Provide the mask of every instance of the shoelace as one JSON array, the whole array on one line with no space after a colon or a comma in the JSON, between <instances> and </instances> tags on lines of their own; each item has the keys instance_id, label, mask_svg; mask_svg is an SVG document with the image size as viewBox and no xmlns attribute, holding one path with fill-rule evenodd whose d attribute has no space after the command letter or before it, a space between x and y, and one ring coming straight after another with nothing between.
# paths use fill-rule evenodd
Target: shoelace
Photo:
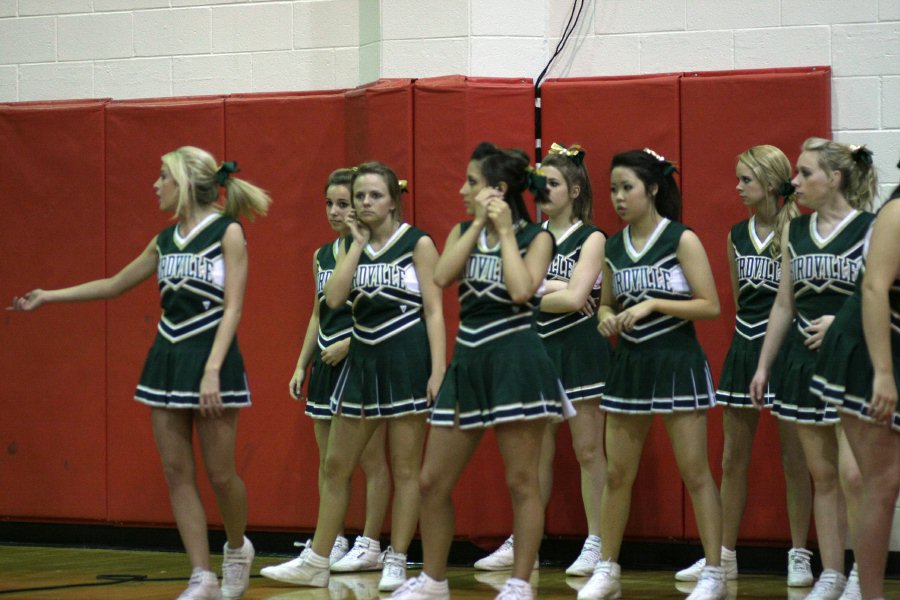
<instances>
[{"instance_id":1,"label":"shoelace","mask_svg":"<svg viewBox=\"0 0 900 600\"><path fill-rule=\"evenodd\" d=\"M232 580L237 580L241 579L244 567L247 562L245 559L240 561L236 561L225 564L223 563L222 569L223 573L223 580L229 581Z\"/></svg>"}]
</instances>

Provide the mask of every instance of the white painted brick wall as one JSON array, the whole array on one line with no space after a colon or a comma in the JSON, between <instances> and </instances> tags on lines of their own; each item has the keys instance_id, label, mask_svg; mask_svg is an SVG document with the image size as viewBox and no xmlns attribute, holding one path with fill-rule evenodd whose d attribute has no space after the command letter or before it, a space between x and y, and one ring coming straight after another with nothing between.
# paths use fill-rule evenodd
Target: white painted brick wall
<instances>
[{"instance_id":1,"label":"white painted brick wall","mask_svg":"<svg viewBox=\"0 0 900 600\"><path fill-rule=\"evenodd\" d=\"M94 97L92 70L92 64L88 62L71 63L49 63L21 65L19 69L19 95L32 100L50 100L62 98L81 99Z\"/></svg>"},{"instance_id":2,"label":"white painted brick wall","mask_svg":"<svg viewBox=\"0 0 900 600\"><path fill-rule=\"evenodd\" d=\"M78 13L90 13L92 9L91 0L18 0L18 13L20 16L39 15L52 15Z\"/></svg>"},{"instance_id":3,"label":"white painted brick wall","mask_svg":"<svg viewBox=\"0 0 900 600\"><path fill-rule=\"evenodd\" d=\"M59 61L126 58L134 56L132 13L120 12L88 15L64 16L57 18L57 57Z\"/></svg>"},{"instance_id":4,"label":"white painted brick wall","mask_svg":"<svg viewBox=\"0 0 900 600\"><path fill-rule=\"evenodd\" d=\"M843 23L858 23L873 22L877 20L877 11L879 2L885 0L855 0L851 1L843 0L790 0L782 3L781 11L782 25L838 24Z\"/></svg>"},{"instance_id":5,"label":"white painted brick wall","mask_svg":"<svg viewBox=\"0 0 900 600\"><path fill-rule=\"evenodd\" d=\"M881 103L880 80L876 77L848 77L834 80L832 88L832 105L835 129L846 130L876 130L880 128L881 122Z\"/></svg>"},{"instance_id":6,"label":"white painted brick wall","mask_svg":"<svg viewBox=\"0 0 900 600\"><path fill-rule=\"evenodd\" d=\"M595 9L595 29L597 34L626 34L648 32L679 31L686 30L685 0L612 0L602 3L601 7Z\"/></svg>"},{"instance_id":7,"label":"white painted brick wall","mask_svg":"<svg viewBox=\"0 0 900 600\"><path fill-rule=\"evenodd\" d=\"M548 40L542 37L485 37L472 39L471 48L471 75L480 76L517 77L525 73L539 74L545 65L548 52Z\"/></svg>"},{"instance_id":8,"label":"white painted brick wall","mask_svg":"<svg viewBox=\"0 0 900 600\"><path fill-rule=\"evenodd\" d=\"M739 69L753 69L770 67L775 64L785 67L826 65L830 64L831 48L830 28L826 26L810 26L808 27L792 27L740 30L734 32L734 68Z\"/></svg>"},{"instance_id":9,"label":"white painted brick wall","mask_svg":"<svg viewBox=\"0 0 900 600\"><path fill-rule=\"evenodd\" d=\"M360 13L358 0L333 0L331 1L298 2L293 5L294 48L324 48L358 46L360 42Z\"/></svg>"},{"instance_id":10,"label":"white painted brick wall","mask_svg":"<svg viewBox=\"0 0 900 600\"><path fill-rule=\"evenodd\" d=\"M545 35L547 7L546 0L492 0L488 2L472 2L471 10L472 36L502 36L525 37L530 36L541 37Z\"/></svg>"},{"instance_id":11,"label":"white painted brick wall","mask_svg":"<svg viewBox=\"0 0 900 600\"><path fill-rule=\"evenodd\" d=\"M0 60L5 64L48 62L56 60L56 26L55 19L51 17L31 17L14 19L0 19Z\"/></svg>"},{"instance_id":12,"label":"white painted brick wall","mask_svg":"<svg viewBox=\"0 0 900 600\"><path fill-rule=\"evenodd\" d=\"M699 31L724 29L728 30L767 27L775 27L781 25L781 0L691 0L686 3L686 29Z\"/></svg>"},{"instance_id":13,"label":"white painted brick wall","mask_svg":"<svg viewBox=\"0 0 900 600\"><path fill-rule=\"evenodd\" d=\"M210 53L212 47L211 24L211 11L207 8L193 8L191 9L138 11L134 13L135 50L136 56L172 56Z\"/></svg>"},{"instance_id":14,"label":"white painted brick wall","mask_svg":"<svg viewBox=\"0 0 900 600\"><path fill-rule=\"evenodd\" d=\"M900 76L893 77L882 77L881 110L881 127L887 129L900 129Z\"/></svg>"},{"instance_id":15,"label":"white painted brick wall","mask_svg":"<svg viewBox=\"0 0 900 600\"><path fill-rule=\"evenodd\" d=\"M881 21L896 20L900 20L900 0L879 0L878 5L879 10L878 19Z\"/></svg>"},{"instance_id":16,"label":"white painted brick wall","mask_svg":"<svg viewBox=\"0 0 900 600\"><path fill-rule=\"evenodd\" d=\"M334 76L335 52L330 49L307 49L294 51L262 53L254 54L252 60L253 86L252 91L287 91L301 89L330 89L336 87Z\"/></svg>"},{"instance_id":17,"label":"white painted brick wall","mask_svg":"<svg viewBox=\"0 0 900 600\"><path fill-rule=\"evenodd\" d=\"M213 8L212 13L212 50L213 54L240 52L259 52L275 50L290 50L293 46L292 23L292 6L288 3L261 3L257 4Z\"/></svg>"},{"instance_id":18,"label":"white painted brick wall","mask_svg":"<svg viewBox=\"0 0 900 600\"><path fill-rule=\"evenodd\" d=\"M648 34L642 39L640 56L642 73L703 70L725 70L732 69L734 65L734 34L730 31L703 31L701 32L688 32Z\"/></svg>"},{"instance_id":19,"label":"white painted brick wall","mask_svg":"<svg viewBox=\"0 0 900 600\"><path fill-rule=\"evenodd\" d=\"M0 0L0 18L7 17L11 17L16 15L17 7L17 0Z\"/></svg>"},{"instance_id":20,"label":"white painted brick wall","mask_svg":"<svg viewBox=\"0 0 900 600\"><path fill-rule=\"evenodd\" d=\"M838 25L833 27L833 66L835 76L872 75L900 75L900 20L899 22L859 25Z\"/></svg>"},{"instance_id":21,"label":"white painted brick wall","mask_svg":"<svg viewBox=\"0 0 900 600\"><path fill-rule=\"evenodd\" d=\"M251 80L251 67L252 55L241 54L177 57L173 60L173 93L178 96L187 95L205 95L224 94L253 91L246 83Z\"/></svg>"},{"instance_id":22,"label":"white painted brick wall","mask_svg":"<svg viewBox=\"0 0 900 600\"><path fill-rule=\"evenodd\" d=\"M164 97L173 96L172 83L173 58L139 58L128 60L98 61L93 64L94 96L121 99Z\"/></svg>"},{"instance_id":23,"label":"white painted brick wall","mask_svg":"<svg viewBox=\"0 0 900 600\"><path fill-rule=\"evenodd\" d=\"M450 38L470 35L469 10L470 1L464 0L382 0L381 7L382 40L392 40L434 38Z\"/></svg>"},{"instance_id":24,"label":"white painted brick wall","mask_svg":"<svg viewBox=\"0 0 900 600\"><path fill-rule=\"evenodd\" d=\"M7 98L17 97L18 93L17 78L18 72L15 66L0 66L0 98L6 97Z\"/></svg>"},{"instance_id":25,"label":"white painted brick wall","mask_svg":"<svg viewBox=\"0 0 900 600\"><path fill-rule=\"evenodd\" d=\"M458 73L469 73L469 41L465 38L441 38L424 40L385 40L381 45L382 74L386 77L427 77Z\"/></svg>"}]
</instances>

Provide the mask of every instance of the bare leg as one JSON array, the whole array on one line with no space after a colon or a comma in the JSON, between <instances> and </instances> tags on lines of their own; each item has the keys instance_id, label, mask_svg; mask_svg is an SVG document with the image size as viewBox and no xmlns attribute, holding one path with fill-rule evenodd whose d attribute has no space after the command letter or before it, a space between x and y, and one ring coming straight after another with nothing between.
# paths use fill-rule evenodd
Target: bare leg
<instances>
[{"instance_id":1,"label":"bare leg","mask_svg":"<svg viewBox=\"0 0 900 600\"><path fill-rule=\"evenodd\" d=\"M812 508L812 485L801 443L798 436L796 423L788 420L777 419L781 450L781 456L786 486L787 506L793 548L806 548L808 541Z\"/></svg>"},{"instance_id":2,"label":"bare leg","mask_svg":"<svg viewBox=\"0 0 900 600\"><path fill-rule=\"evenodd\" d=\"M546 428L544 420L528 420L501 424L496 427L496 435L499 448L504 461L506 480L512 502L514 518L513 532L515 537L514 558L512 577L528 581L536 558L543 533L544 517L544 509L541 498L537 464L541 447L541 439Z\"/></svg>"},{"instance_id":3,"label":"bare leg","mask_svg":"<svg viewBox=\"0 0 900 600\"><path fill-rule=\"evenodd\" d=\"M600 525L602 542L602 559L609 561L618 561L622 540L630 512L632 487L637 474L643 447L653 419L653 415L638 415L615 413L608 413L606 417L606 453L608 466L605 485L602 496Z\"/></svg>"},{"instance_id":4,"label":"bare leg","mask_svg":"<svg viewBox=\"0 0 900 600\"><path fill-rule=\"evenodd\" d=\"M411 540L414 535L418 521L420 505L420 495L419 480L425 436L425 414L416 414L388 420L388 431L394 490L391 530L391 545L396 552L406 554Z\"/></svg>"},{"instance_id":5,"label":"bare leg","mask_svg":"<svg viewBox=\"0 0 900 600\"><path fill-rule=\"evenodd\" d=\"M814 484L813 506L823 568L844 573L844 552L847 528L845 503L838 479L838 446L835 426L822 426L798 424L797 428L799 437Z\"/></svg>"},{"instance_id":6,"label":"bare leg","mask_svg":"<svg viewBox=\"0 0 900 600\"><path fill-rule=\"evenodd\" d=\"M365 521L363 536L372 539L378 539L381 533L385 516L390 499L391 483L390 471L387 462L385 446L385 437L386 425L382 424L375 431L364 450L360 459L360 465L365 475L366 483L366 498Z\"/></svg>"},{"instance_id":7,"label":"bare leg","mask_svg":"<svg viewBox=\"0 0 900 600\"><path fill-rule=\"evenodd\" d=\"M720 566L722 538L722 509L718 490L709 468L707 449L706 411L691 411L691 412L667 414L664 420L673 448L680 473L691 498L706 560L707 566Z\"/></svg>"},{"instance_id":8,"label":"bare leg","mask_svg":"<svg viewBox=\"0 0 900 600\"><path fill-rule=\"evenodd\" d=\"M568 421L571 432L574 452L580 467L582 497L588 528L588 534L600 536L600 508L607 466L603 446L603 436L605 420L605 412L599 409L599 404L592 400L575 403L576 415Z\"/></svg>"},{"instance_id":9,"label":"bare leg","mask_svg":"<svg viewBox=\"0 0 900 600\"><path fill-rule=\"evenodd\" d=\"M722 527L722 546L733 551L736 545L747 498L747 480L753 442L759 419L759 411L753 409L737 408L726 406L723 413L724 445L722 461L721 501L723 518Z\"/></svg>"},{"instance_id":10,"label":"bare leg","mask_svg":"<svg viewBox=\"0 0 900 600\"><path fill-rule=\"evenodd\" d=\"M192 567L200 567L208 571L210 567L206 516L199 495L195 479L195 468L192 444L192 426L194 415L192 410L183 410L151 408L151 419L154 436L159 453L169 493L170 501L178 530Z\"/></svg>"},{"instance_id":11,"label":"bare leg","mask_svg":"<svg viewBox=\"0 0 900 600\"><path fill-rule=\"evenodd\" d=\"M351 476L362 452L381 420L377 419L358 419L335 415L332 420L328 443L316 531L313 540L313 552L322 557L328 557L337 536L342 531L350 496Z\"/></svg>"},{"instance_id":12,"label":"bare leg","mask_svg":"<svg viewBox=\"0 0 900 600\"><path fill-rule=\"evenodd\" d=\"M431 578L439 581L445 579L448 554L453 537L455 515L452 500L452 491L466 465L477 448L485 429L462 430L457 427L436 426L431 428L424 460L420 475L421 505L420 527L424 558L423 571Z\"/></svg>"},{"instance_id":13,"label":"bare leg","mask_svg":"<svg viewBox=\"0 0 900 600\"><path fill-rule=\"evenodd\" d=\"M226 409L221 417L197 417L195 422L204 463L222 517L230 548L242 548L247 519L247 497L245 485L237 473L235 463L235 449L239 409Z\"/></svg>"},{"instance_id":14,"label":"bare leg","mask_svg":"<svg viewBox=\"0 0 900 600\"><path fill-rule=\"evenodd\" d=\"M545 427L542 438L539 460L539 481L542 504L545 509L549 504L553 489L554 476L554 471L553 466L555 457L556 445L556 439L561 422L547 421Z\"/></svg>"},{"instance_id":15,"label":"bare leg","mask_svg":"<svg viewBox=\"0 0 900 600\"><path fill-rule=\"evenodd\" d=\"M856 528L863 491L863 484L860 469L842 426L837 426L838 444L839 476L842 491L845 499L847 510L847 518L849 539L851 547L856 547Z\"/></svg>"},{"instance_id":16,"label":"bare leg","mask_svg":"<svg viewBox=\"0 0 900 600\"><path fill-rule=\"evenodd\" d=\"M884 576L889 546L891 528L900 485L900 436L887 427L871 424L850 415L841 414L841 419L848 441L859 461L863 484L863 492L857 524L855 551L863 598L867 599L884 597Z\"/></svg>"},{"instance_id":17,"label":"bare leg","mask_svg":"<svg viewBox=\"0 0 900 600\"><path fill-rule=\"evenodd\" d=\"M320 498L322 494L322 486L324 478L325 464L325 460L327 453L327 446L331 423L331 419L314 419L313 423L315 439L317 444L319 455L319 464L317 485Z\"/></svg>"}]
</instances>

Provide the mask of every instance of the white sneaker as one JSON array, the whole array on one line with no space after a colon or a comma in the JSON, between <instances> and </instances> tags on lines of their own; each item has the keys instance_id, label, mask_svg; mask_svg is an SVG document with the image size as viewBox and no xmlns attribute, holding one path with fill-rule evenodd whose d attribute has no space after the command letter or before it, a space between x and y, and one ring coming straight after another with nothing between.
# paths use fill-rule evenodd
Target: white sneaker
<instances>
[{"instance_id":1,"label":"white sneaker","mask_svg":"<svg viewBox=\"0 0 900 600\"><path fill-rule=\"evenodd\" d=\"M600 539L596 536L589 536L586 540L578 557L565 571L566 575L575 576L590 576L593 572L594 568L601 558L601 544Z\"/></svg>"},{"instance_id":2,"label":"white sneaker","mask_svg":"<svg viewBox=\"0 0 900 600\"><path fill-rule=\"evenodd\" d=\"M523 580L510 578L505 584L500 591L495 597L495 600L533 600L533 591L531 585Z\"/></svg>"},{"instance_id":3,"label":"white sneaker","mask_svg":"<svg viewBox=\"0 0 900 600\"><path fill-rule=\"evenodd\" d=\"M382 569L383 565L381 558L381 550L380 541L362 536L357 536L353 546L344 557L331 565L332 572L352 572L378 570Z\"/></svg>"},{"instance_id":4,"label":"white sneaker","mask_svg":"<svg viewBox=\"0 0 900 600\"><path fill-rule=\"evenodd\" d=\"M450 600L450 593L447 579L440 581L436 581L429 577L425 573L421 573L418 577L408 579L398 588L393 593L389 598L400 600Z\"/></svg>"},{"instance_id":5,"label":"white sneaker","mask_svg":"<svg viewBox=\"0 0 900 600\"><path fill-rule=\"evenodd\" d=\"M813 585L814 579L812 572L811 565L812 552L804 548L791 548L788 553L788 564L787 585L790 587L808 587Z\"/></svg>"},{"instance_id":6,"label":"white sneaker","mask_svg":"<svg viewBox=\"0 0 900 600\"><path fill-rule=\"evenodd\" d=\"M726 573L724 567L718 567L706 566L702 570L697 581L697 584L686 600L725 600L727 597L727 592Z\"/></svg>"},{"instance_id":7,"label":"white sneaker","mask_svg":"<svg viewBox=\"0 0 900 600\"><path fill-rule=\"evenodd\" d=\"M512 569L514 561L514 536L510 535L499 548L489 555L477 561L473 565L475 569L489 571L496 571ZM539 569L539 558L536 557L533 569Z\"/></svg>"},{"instance_id":8,"label":"white sneaker","mask_svg":"<svg viewBox=\"0 0 900 600\"><path fill-rule=\"evenodd\" d=\"M698 581L701 574L706 565L705 558L701 558L690 566L675 573L675 579L679 581ZM736 580L738 577L738 570L735 551L728 552L723 546L721 554L721 565L725 572L726 580Z\"/></svg>"},{"instance_id":9,"label":"white sneaker","mask_svg":"<svg viewBox=\"0 0 900 600\"><path fill-rule=\"evenodd\" d=\"M222 600L222 596L216 574L210 571L206 571L198 567L199 568L195 568L189 580L189 585L179 596L176 600Z\"/></svg>"},{"instance_id":10,"label":"white sneaker","mask_svg":"<svg viewBox=\"0 0 900 600\"><path fill-rule=\"evenodd\" d=\"M854 562L852 569L847 579L846 585L842 594L839 600L862 600L862 596L858 573L857 564Z\"/></svg>"},{"instance_id":11,"label":"white sneaker","mask_svg":"<svg viewBox=\"0 0 900 600\"><path fill-rule=\"evenodd\" d=\"M226 600L239 600L244 594L249 584L251 567L255 554L254 545L244 536L242 548L236 549L229 548L227 541L223 550L222 576L221 595Z\"/></svg>"},{"instance_id":12,"label":"white sneaker","mask_svg":"<svg viewBox=\"0 0 900 600\"><path fill-rule=\"evenodd\" d=\"M578 600L618 600L621 596L621 572L620 565L614 562L601 560L597 565L590 580L579 591L577 596Z\"/></svg>"},{"instance_id":13,"label":"white sneaker","mask_svg":"<svg viewBox=\"0 0 900 600\"><path fill-rule=\"evenodd\" d=\"M335 540L333 547L329 556L329 561L330 565L333 565L346 555L349 550L349 543L347 538L340 534Z\"/></svg>"},{"instance_id":14,"label":"white sneaker","mask_svg":"<svg viewBox=\"0 0 900 600\"><path fill-rule=\"evenodd\" d=\"M326 587L329 583L329 575L328 558L319 556L312 551L309 546L296 558L283 564L261 568L260 574L270 579L281 582L310 587Z\"/></svg>"},{"instance_id":15,"label":"white sneaker","mask_svg":"<svg viewBox=\"0 0 900 600\"><path fill-rule=\"evenodd\" d=\"M843 574L831 569L827 569L821 573L810 594L806 596L806 600L839 600L844 589L846 587L847 579Z\"/></svg>"},{"instance_id":16,"label":"white sneaker","mask_svg":"<svg viewBox=\"0 0 900 600\"><path fill-rule=\"evenodd\" d=\"M382 554L383 569L382 576L378 585L378 590L387 592L396 590L406 581L407 561L407 555L403 553L395 552L390 545Z\"/></svg>"}]
</instances>

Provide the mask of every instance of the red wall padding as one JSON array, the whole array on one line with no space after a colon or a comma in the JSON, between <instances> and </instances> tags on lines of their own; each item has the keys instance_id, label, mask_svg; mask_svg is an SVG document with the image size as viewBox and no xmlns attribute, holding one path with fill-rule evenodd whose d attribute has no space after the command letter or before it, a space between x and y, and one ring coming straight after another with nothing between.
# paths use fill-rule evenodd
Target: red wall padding
<instances>
[{"instance_id":1,"label":"red wall padding","mask_svg":"<svg viewBox=\"0 0 900 600\"><path fill-rule=\"evenodd\" d=\"M550 79L542 87L542 143L545 154L553 142L568 146L578 143L586 149L585 164L590 174L594 200L594 223L611 236L624 226L614 211L609 200L609 166L612 156L619 151L648 146L675 161L679 160L679 112L679 75L660 76L565 79ZM683 533L681 482L665 430L658 418L647 439L632 501L632 508L626 535L640 537L681 537ZM547 514L547 533L581 535L587 528L581 501L578 465L573 453L568 427L558 439L554 493Z\"/></svg>"},{"instance_id":2,"label":"red wall padding","mask_svg":"<svg viewBox=\"0 0 900 600\"><path fill-rule=\"evenodd\" d=\"M104 304L46 306L38 315L5 313L0 334L0 490L0 513L6 517L102 519L106 516L107 489L106 396ZM0 279L4 286L4 301L37 287L56 288L105 275L104 218L104 101L91 101L0 105L0 196L6 205L0 232Z\"/></svg>"},{"instance_id":3,"label":"red wall padding","mask_svg":"<svg viewBox=\"0 0 900 600\"><path fill-rule=\"evenodd\" d=\"M224 98L197 98L112 102L107 106L105 147L106 161L106 275L114 274L141 253L157 233L172 223L170 214L160 212L153 185L159 175L162 154L183 145L196 145L221 158L224 147ZM133 401L134 391L148 350L155 336L160 313L158 289L153 277L123 297L107 303L107 396L109 400L107 415L109 454L107 466L109 475L108 520L127 522L173 523L173 519L150 424L150 408ZM209 516L216 522L219 513L213 509L208 484L201 486Z\"/></svg>"},{"instance_id":4,"label":"red wall padding","mask_svg":"<svg viewBox=\"0 0 900 600\"><path fill-rule=\"evenodd\" d=\"M153 188L162 153L186 143L205 147L221 159L238 160L243 176L269 190L275 199L270 216L245 225L250 259L248 288L239 336L256 405L242 415L236 458L250 493L250 526L312 530L317 513L316 476L318 457L310 422L286 393L313 302L312 252L334 236L323 215L322 187L330 170L370 159L385 161L412 184L404 200L405 218L431 234L440 250L451 227L465 217L459 193L471 149L483 139L533 152L533 86L528 79L491 79L450 76L417 80L384 80L353 90L111 102L95 101L0 105L0 194L22 200L0 225L0 248L8 258L0 267L9 295L39 286L58 287L114 273L140 253L153 236L172 221L158 210ZM170 524L172 518L146 409L132 401L133 391L159 316L157 289L148 282L121 301L44 308L38 315L7 315L0 330L2 441L0 488L14 491L0 496L0 514L6 517ZM724 256L725 235L731 223L743 217L732 188L735 155L749 145L766 142L782 146L793 161L803 137L829 134L829 70L790 69L778 71L549 80L542 87L544 149L552 142L584 144L595 193L595 221L610 234L621 228L607 200L609 158L620 149L649 146L681 164L686 220L701 236L713 263L724 311L722 321L701 326L701 337L717 373L731 334L733 312ZM636 487L628 535L642 537L697 537L663 428L657 422L650 434ZM489 431L455 492L458 536L483 542L509 534L511 511L494 434ZM765 418L758 437L743 539L788 540L780 470L771 419ZM558 444L555 493L548 513L548 535L585 535L577 468L565 427ZM455 288L444 293L450 351L459 318ZM363 515L363 485L356 476L348 529L360 529ZM718 412L710 419L712 463L718 462L722 445ZM220 520L206 482L200 486L211 521ZM48 345L47 331L59 332Z\"/></svg>"},{"instance_id":5,"label":"red wall padding","mask_svg":"<svg viewBox=\"0 0 900 600\"><path fill-rule=\"evenodd\" d=\"M827 66L766 71L690 73L681 80L682 111L681 116L682 188L684 195L684 221L698 233L706 248L718 287L723 316L718 320L698 323L698 333L717 378L732 336L734 321L734 300L730 285L726 248L727 235L732 225L749 215L735 192L735 167L737 155L753 145L771 144L781 148L794 165L803 141L810 136L830 137L830 70ZM749 474L747 507L741 529L741 539L786 541L790 540L776 423L767 411L760 420ZM710 420L710 462L718 478L721 471L722 436L720 410ZM688 498L685 520L687 537L699 537Z\"/></svg>"},{"instance_id":6,"label":"red wall padding","mask_svg":"<svg viewBox=\"0 0 900 600\"><path fill-rule=\"evenodd\" d=\"M416 199L416 225L431 234L440 251L453 225L466 218L459 190L463 183L471 152L480 141L490 141L505 147L518 147L533 155L534 135L533 108L533 85L528 79L492 79L449 76L417 80L415 87L415 178L418 183ZM456 511L456 536L473 539L507 537L511 531L512 517L510 502L505 483L503 465L492 429L485 436L454 492ZM458 324L459 307L456 285L445 290L444 299L449 361Z\"/></svg>"}]
</instances>

